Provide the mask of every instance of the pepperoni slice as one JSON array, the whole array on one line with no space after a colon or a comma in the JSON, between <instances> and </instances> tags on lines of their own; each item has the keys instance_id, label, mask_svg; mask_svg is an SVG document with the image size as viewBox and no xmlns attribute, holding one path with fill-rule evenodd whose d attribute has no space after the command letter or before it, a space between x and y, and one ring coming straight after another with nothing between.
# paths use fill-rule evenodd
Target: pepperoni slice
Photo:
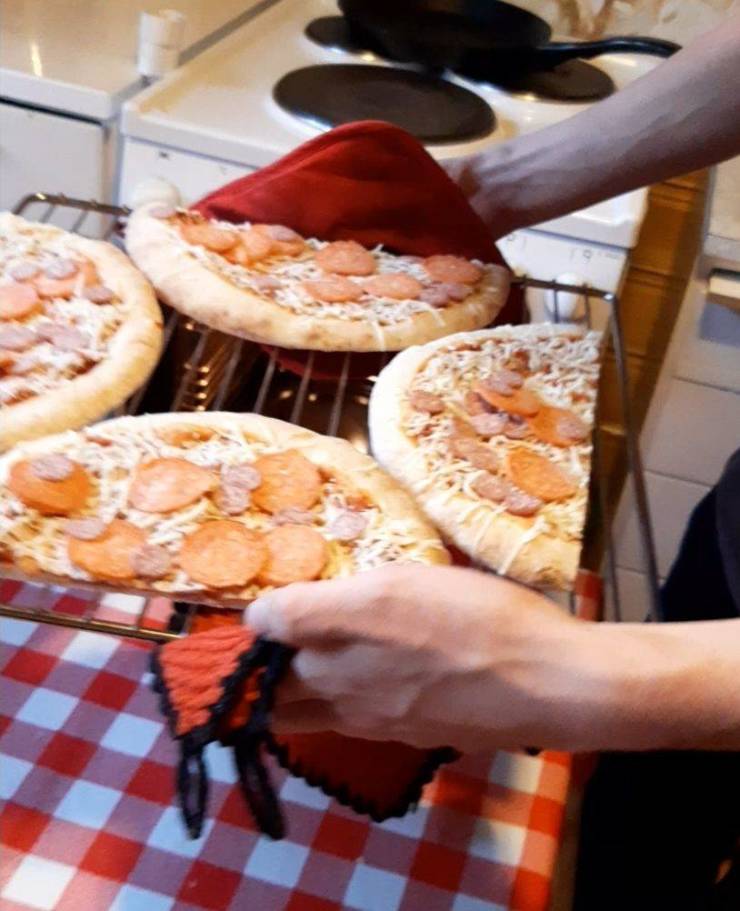
<instances>
[{"instance_id":1,"label":"pepperoni slice","mask_svg":"<svg viewBox=\"0 0 740 911\"><path fill-rule=\"evenodd\" d=\"M286 451L260 457L254 465L261 477L262 483L253 491L253 499L256 505L265 511L273 514L290 507L309 509L317 502L321 492L321 476L317 468L297 450Z\"/></svg>"},{"instance_id":2,"label":"pepperoni slice","mask_svg":"<svg viewBox=\"0 0 740 911\"><path fill-rule=\"evenodd\" d=\"M40 305L40 299L37 291L31 284L14 283L0 287L0 319L22 319L36 312Z\"/></svg>"},{"instance_id":3,"label":"pepperoni slice","mask_svg":"<svg viewBox=\"0 0 740 911\"><path fill-rule=\"evenodd\" d=\"M446 295L448 299L457 302L461 302L471 295L472 290L468 285L461 282L445 282L438 286Z\"/></svg>"},{"instance_id":4,"label":"pepperoni slice","mask_svg":"<svg viewBox=\"0 0 740 911\"><path fill-rule=\"evenodd\" d=\"M266 234L253 228L239 232L239 240L241 247L245 250L250 261L257 261L265 259L276 252L276 246L272 239Z\"/></svg>"},{"instance_id":5,"label":"pepperoni slice","mask_svg":"<svg viewBox=\"0 0 740 911\"><path fill-rule=\"evenodd\" d=\"M453 416L451 423L451 437L458 438L476 439L476 433L468 421Z\"/></svg>"},{"instance_id":6,"label":"pepperoni slice","mask_svg":"<svg viewBox=\"0 0 740 911\"><path fill-rule=\"evenodd\" d=\"M399 300L414 300L418 298L423 288L422 284L412 276L400 273L383 273L374 276L365 281L363 286L365 291L378 297Z\"/></svg>"},{"instance_id":7,"label":"pepperoni slice","mask_svg":"<svg viewBox=\"0 0 740 911\"><path fill-rule=\"evenodd\" d=\"M510 439L515 440L525 439L529 434L529 428L527 423L521 416L515 415L509 415L507 423L504 432L505 436Z\"/></svg>"},{"instance_id":8,"label":"pepperoni slice","mask_svg":"<svg viewBox=\"0 0 740 911\"><path fill-rule=\"evenodd\" d=\"M511 396L515 390L521 388L523 384L523 377L518 373L506 368L502 368L490 374L480 381L480 385L491 391L500 395Z\"/></svg>"},{"instance_id":9,"label":"pepperoni slice","mask_svg":"<svg viewBox=\"0 0 740 911\"><path fill-rule=\"evenodd\" d=\"M92 540L85 540L69 536L67 543L67 552L71 562L94 578L108 580L129 580L134 578L136 574L132 558L136 551L146 543L146 532L125 520L115 519L107 527L102 535Z\"/></svg>"},{"instance_id":10,"label":"pepperoni slice","mask_svg":"<svg viewBox=\"0 0 740 911\"><path fill-rule=\"evenodd\" d=\"M578 488L573 478L546 457L530 450L519 447L508 453L506 467L507 473L515 485L525 492L546 502L565 499L576 493Z\"/></svg>"},{"instance_id":11,"label":"pepperoni slice","mask_svg":"<svg viewBox=\"0 0 740 911\"><path fill-rule=\"evenodd\" d=\"M315 517L314 513L308 510L295 507L291 507L281 510L273 515L273 523L276 525L312 525L314 521Z\"/></svg>"},{"instance_id":12,"label":"pepperoni slice","mask_svg":"<svg viewBox=\"0 0 740 911\"><path fill-rule=\"evenodd\" d=\"M326 541L318 531L304 525L283 525L273 529L265 535L264 541L267 547L268 557L259 573L258 580L261 585L281 586L296 582L315 580L320 576L328 560L328 547Z\"/></svg>"},{"instance_id":13,"label":"pepperoni slice","mask_svg":"<svg viewBox=\"0 0 740 911\"><path fill-rule=\"evenodd\" d=\"M491 389L480 381L473 386L473 390L494 408L515 415L526 417L536 414L541 406L539 398L530 390L523 388L512 390L510 394L503 395Z\"/></svg>"},{"instance_id":14,"label":"pepperoni slice","mask_svg":"<svg viewBox=\"0 0 740 911\"><path fill-rule=\"evenodd\" d=\"M244 513L250 504L250 494L248 490L242 487L226 484L222 484L216 494L214 500L217 507L223 514L233 516L240 515Z\"/></svg>"},{"instance_id":15,"label":"pepperoni slice","mask_svg":"<svg viewBox=\"0 0 740 911\"><path fill-rule=\"evenodd\" d=\"M0 371L7 371L16 363L17 357L15 353L8 350L0 350Z\"/></svg>"},{"instance_id":16,"label":"pepperoni slice","mask_svg":"<svg viewBox=\"0 0 740 911\"><path fill-rule=\"evenodd\" d=\"M64 528L66 534L73 538L86 541L97 540L105 533L106 529L105 523L97 517L87 517L89 518L71 519L66 522Z\"/></svg>"},{"instance_id":17,"label":"pepperoni slice","mask_svg":"<svg viewBox=\"0 0 740 911\"><path fill-rule=\"evenodd\" d=\"M485 414L489 414L493 412L493 408L473 390L469 390L465 395L463 401L463 407L466 412L472 416Z\"/></svg>"},{"instance_id":18,"label":"pepperoni slice","mask_svg":"<svg viewBox=\"0 0 740 911\"><path fill-rule=\"evenodd\" d=\"M503 480L489 473L485 473L474 480L471 486L474 491L481 497L492 502L499 503L504 501L510 490L509 485Z\"/></svg>"},{"instance_id":19,"label":"pepperoni slice","mask_svg":"<svg viewBox=\"0 0 740 911\"><path fill-rule=\"evenodd\" d=\"M169 552L162 546L150 544L144 544L133 552L131 556L131 563L137 577L148 579L161 579L171 571L172 559Z\"/></svg>"},{"instance_id":20,"label":"pepperoni slice","mask_svg":"<svg viewBox=\"0 0 740 911\"><path fill-rule=\"evenodd\" d=\"M231 465L223 465L221 469L221 479L223 484L231 486L243 488L245 490L250 491L260 486L262 478L259 472L252 464L246 463L240 463Z\"/></svg>"},{"instance_id":21,"label":"pepperoni slice","mask_svg":"<svg viewBox=\"0 0 740 911\"><path fill-rule=\"evenodd\" d=\"M209 440L214 436L215 431L208 427L204 427L197 425L180 424L172 426L161 428L156 433L163 441L172 446L184 448L191 448Z\"/></svg>"},{"instance_id":22,"label":"pepperoni slice","mask_svg":"<svg viewBox=\"0 0 740 911\"><path fill-rule=\"evenodd\" d=\"M215 486L215 477L211 471L184 459L178 458L159 458L139 464L135 469L128 497L129 504L139 510L150 513L163 513L172 512L194 503Z\"/></svg>"},{"instance_id":23,"label":"pepperoni slice","mask_svg":"<svg viewBox=\"0 0 740 911\"><path fill-rule=\"evenodd\" d=\"M254 230L263 234L270 238L273 244L273 253L281 256L294 257L298 256L304 252L306 248L306 242L302 236L288 227L281 225L272 225L258 224L253 226Z\"/></svg>"},{"instance_id":24,"label":"pepperoni slice","mask_svg":"<svg viewBox=\"0 0 740 911\"><path fill-rule=\"evenodd\" d=\"M326 272L342 275L370 276L376 271L376 263L372 253L355 241L349 240L347 241L338 241L331 243L316 253L315 260L318 266Z\"/></svg>"},{"instance_id":25,"label":"pepperoni slice","mask_svg":"<svg viewBox=\"0 0 740 911\"><path fill-rule=\"evenodd\" d=\"M441 397L432 393L418 389L412 391L409 396L409 402L414 410L433 415L441 413L445 410L444 402Z\"/></svg>"},{"instance_id":26,"label":"pepperoni slice","mask_svg":"<svg viewBox=\"0 0 740 911\"><path fill-rule=\"evenodd\" d=\"M452 452L456 457L470 462L474 467L495 473L498 467L498 458L495 452L488 446L475 439L464 437L453 436L450 440L450 445Z\"/></svg>"},{"instance_id":27,"label":"pepperoni slice","mask_svg":"<svg viewBox=\"0 0 740 911\"><path fill-rule=\"evenodd\" d=\"M190 244L203 247L214 252L222 253L233 248L239 239L236 232L219 228L208 222L184 222L180 228L181 234L185 241Z\"/></svg>"},{"instance_id":28,"label":"pepperoni slice","mask_svg":"<svg viewBox=\"0 0 740 911\"><path fill-rule=\"evenodd\" d=\"M561 447L567 447L585 441L589 435L589 429L586 423L573 412L565 409L549 406L542 406L537 414L528 420L529 425L537 437L544 442Z\"/></svg>"},{"instance_id":29,"label":"pepperoni slice","mask_svg":"<svg viewBox=\"0 0 740 911\"><path fill-rule=\"evenodd\" d=\"M327 530L329 534L333 539L345 542L353 541L361 537L368 525L368 517L361 512L350 510L344 510L332 521Z\"/></svg>"},{"instance_id":30,"label":"pepperoni slice","mask_svg":"<svg viewBox=\"0 0 740 911\"><path fill-rule=\"evenodd\" d=\"M0 348L11 351L23 351L30 347L38 341L38 337L34 331L24 326L10 326L0 327Z\"/></svg>"},{"instance_id":31,"label":"pepperoni slice","mask_svg":"<svg viewBox=\"0 0 740 911\"><path fill-rule=\"evenodd\" d=\"M58 298L70 298L77 290L81 282L83 287L87 287L100 284L100 279L96 268L92 262L85 260L78 263L72 263L74 270L73 274L60 278L56 278L48 274L51 266L47 267L44 274L33 280L40 296L47 299ZM63 270L58 267L51 272L66 271L66 266Z\"/></svg>"},{"instance_id":32,"label":"pepperoni slice","mask_svg":"<svg viewBox=\"0 0 740 911\"><path fill-rule=\"evenodd\" d=\"M470 423L479 435L485 437L491 437L503 433L508 423L508 416L500 412L495 413L486 413L471 416Z\"/></svg>"},{"instance_id":33,"label":"pepperoni slice","mask_svg":"<svg viewBox=\"0 0 740 911\"><path fill-rule=\"evenodd\" d=\"M83 297L92 302L100 305L109 303L114 297L114 293L109 287L99 284L90 286L83 291Z\"/></svg>"},{"instance_id":34,"label":"pepperoni slice","mask_svg":"<svg viewBox=\"0 0 740 911\"><path fill-rule=\"evenodd\" d=\"M505 507L507 511L513 515L524 517L530 517L536 514L543 505L543 501L537 497L523 491L512 488L507 495L505 501Z\"/></svg>"},{"instance_id":35,"label":"pepperoni slice","mask_svg":"<svg viewBox=\"0 0 740 911\"><path fill-rule=\"evenodd\" d=\"M308 281L302 284L303 289L314 299L327 302L338 303L356 301L360 298L363 292L363 288L354 282L339 275L335 275L322 280Z\"/></svg>"},{"instance_id":36,"label":"pepperoni slice","mask_svg":"<svg viewBox=\"0 0 740 911\"><path fill-rule=\"evenodd\" d=\"M434 255L427 258L424 262L424 267L432 280L449 284L476 284L483 275L481 268L464 258L451 255Z\"/></svg>"},{"instance_id":37,"label":"pepperoni slice","mask_svg":"<svg viewBox=\"0 0 740 911\"><path fill-rule=\"evenodd\" d=\"M31 261L23 261L11 267L8 271L9 276L16 282L25 282L36 277L40 271L39 265Z\"/></svg>"},{"instance_id":38,"label":"pepperoni slice","mask_svg":"<svg viewBox=\"0 0 740 911\"><path fill-rule=\"evenodd\" d=\"M434 285L424 288L417 298L432 306L440 308L446 306L449 302L450 298L442 285Z\"/></svg>"},{"instance_id":39,"label":"pepperoni slice","mask_svg":"<svg viewBox=\"0 0 740 911\"><path fill-rule=\"evenodd\" d=\"M92 491L91 481L82 466L61 456L66 462L59 462L55 471L49 457L16 461L10 469L7 482L8 489L25 505L45 515L65 515L83 509ZM54 480L40 475L58 474L60 479ZM66 461L70 462L71 468L67 468Z\"/></svg>"},{"instance_id":40,"label":"pepperoni slice","mask_svg":"<svg viewBox=\"0 0 740 911\"><path fill-rule=\"evenodd\" d=\"M58 258L51 261L44 270L44 274L47 278L54 279L66 279L76 275L79 270L79 266L73 261L67 258Z\"/></svg>"},{"instance_id":41,"label":"pepperoni slice","mask_svg":"<svg viewBox=\"0 0 740 911\"><path fill-rule=\"evenodd\" d=\"M208 521L184 538L178 559L181 567L191 580L207 587L217 589L244 586L254 579L268 558L267 547L262 536L238 522L224 519Z\"/></svg>"}]
</instances>

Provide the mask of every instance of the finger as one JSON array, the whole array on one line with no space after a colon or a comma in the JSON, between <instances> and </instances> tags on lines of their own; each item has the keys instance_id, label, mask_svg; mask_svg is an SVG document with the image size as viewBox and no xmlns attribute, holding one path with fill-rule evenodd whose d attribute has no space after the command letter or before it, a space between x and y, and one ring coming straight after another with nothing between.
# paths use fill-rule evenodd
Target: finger
<instances>
[{"instance_id":1,"label":"finger","mask_svg":"<svg viewBox=\"0 0 740 911\"><path fill-rule=\"evenodd\" d=\"M421 574L439 572L438 568L415 565L386 566L342 579L289 585L254 601L245 612L244 622L260 635L297 647L346 641L364 637L392 639L393 633L405 629L408 619L400 615L400 592ZM396 600L396 609L390 609Z\"/></svg>"}]
</instances>

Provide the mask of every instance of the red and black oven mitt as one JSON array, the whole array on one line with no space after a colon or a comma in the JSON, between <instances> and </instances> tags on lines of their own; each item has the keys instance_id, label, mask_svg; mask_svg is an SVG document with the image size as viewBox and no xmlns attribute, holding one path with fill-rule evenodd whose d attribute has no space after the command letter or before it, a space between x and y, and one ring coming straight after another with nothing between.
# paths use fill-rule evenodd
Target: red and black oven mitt
<instances>
[{"instance_id":1,"label":"red and black oven mitt","mask_svg":"<svg viewBox=\"0 0 740 911\"><path fill-rule=\"evenodd\" d=\"M421 750L399 743L367 741L331 733L279 736L270 732L270 709L275 690L293 654L282 646L256 638L233 611L202 611L192 635L160 647L152 658L155 683L173 735L180 747L177 788L186 824L193 838L200 832L206 808L208 785L203 753L208 742L219 741L232 747L243 793L260 830L276 839L284 834L283 818L264 763L264 753L272 753L287 770L374 820L403 815L419 798L423 787L440 765L457 757L451 748ZM327 240L354 239L370 248L380 244L395 253L424 256L446 253L498 263L503 261L485 225L471 208L460 190L414 138L391 124L369 121L344 125L306 143L278 161L211 194L194 207L204 215L226 221L286 224L302 234ZM337 375L337 355L321 354L313 362L313 377L330 379ZM520 322L521 297L512 293L498 321ZM281 365L300 373L307 353L279 352ZM375 372L374 355L362 355L359 364L363 377Z\"/></svg>"}]
</instances>

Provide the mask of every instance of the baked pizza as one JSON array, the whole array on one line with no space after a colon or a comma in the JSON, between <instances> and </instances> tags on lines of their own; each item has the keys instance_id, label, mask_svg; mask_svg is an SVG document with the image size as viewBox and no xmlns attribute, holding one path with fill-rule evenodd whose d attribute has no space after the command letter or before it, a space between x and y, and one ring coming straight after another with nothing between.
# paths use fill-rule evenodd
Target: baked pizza
<instances>
[{"instance_id":1,"label":"baked pizza","mask_svg":"<svg viewBox=\"0 0 740 911\"><path fill-rule=\"evenodd\" d=\"M127 252L153 283L161 299L177 310L219 331L286 348L355 352L398 350L463 330L482 328L493 320L505 302L509 286L509 272L500 266L444 255L422 258L392 254L380 248L370 250L351 240L328 242L303 237L284 225L240 224L208 220L196 213L152 203L137 210L130 219L126 234Z\"/></svg>"},{"instance_id":2,"label":"baked pizza","mask_svg":"<svg viewBox=\"0 0 740 911\"><path fill-rule=\"evenodd\" d=\"M545 323L464 333L400 353L380 374L370 400L370 430L372 451L382 466L405 486L444 535L470 557L497 572L543 588L570 589L577 571L588 496L592 435L600 356L600 335Z\"/></svg>"},{"instance_id":3,"label":"baked pizza","mask_svg":"<svg viewBox=\"0 0 740 911\"><path fill-rule=\"evenodd\" d=\"M127 398L146 379L156 363L162 345L161 314L151 286L124 254L108 243L83 238L49 225L32 223L9 213L0 213L0 452L17 441L77 427L100 418Z\"/></svg>"},{"instance_id":4,"label":"baked pizza","mask_svg":"<svg viewBox=\"0 0 740 911\"><path fill-rule=\"evenodd\" d=\"M292 582L347 575L391 561L448 562L438 535L411 499L373 460L342 440L325 437L287 423L255 415L221 413L171 414L112 419L84 429L22 444L0 457L0 575L27 580L109 588L113 590L177 595L182 600L217 604L248 600L270 588Z\"/></svg>"}]
</instances>

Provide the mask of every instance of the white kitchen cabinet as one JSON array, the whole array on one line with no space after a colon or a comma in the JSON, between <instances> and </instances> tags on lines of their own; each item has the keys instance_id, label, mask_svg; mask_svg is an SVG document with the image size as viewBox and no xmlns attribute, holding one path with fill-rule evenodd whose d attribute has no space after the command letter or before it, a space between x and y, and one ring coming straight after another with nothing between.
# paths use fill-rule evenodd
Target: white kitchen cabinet
<instances>
[{"instance_id":1,"label":"white kitchen cabinet","mask_svg":"<svg viewBox=\"0 0 740 911\"><path fill-rule=\"evenodd\" d=\"M158 180L164 181L177 189L184 204L189 205L210 192L239 177L244 176L254 170L242 165L172 149L165 148L126 138L123 148L120 187L120 203L131 206L136 200L136 194L145 181Z\"/></svg>"},{"instance_id":2,"label":"white kitchen cabinet","mask_svg":"<svg viewBox=\"0 0 740 911\"><path fill-rule=\"evenodd\" d=\"M100 124L0 102L0 209L12 209L24 195L38 191L63 194L84 199L110 199L112 152L108 129ZM75 216L71 213L60 213L58 224L67 228Z\"/></svg>"}]
</instances>

